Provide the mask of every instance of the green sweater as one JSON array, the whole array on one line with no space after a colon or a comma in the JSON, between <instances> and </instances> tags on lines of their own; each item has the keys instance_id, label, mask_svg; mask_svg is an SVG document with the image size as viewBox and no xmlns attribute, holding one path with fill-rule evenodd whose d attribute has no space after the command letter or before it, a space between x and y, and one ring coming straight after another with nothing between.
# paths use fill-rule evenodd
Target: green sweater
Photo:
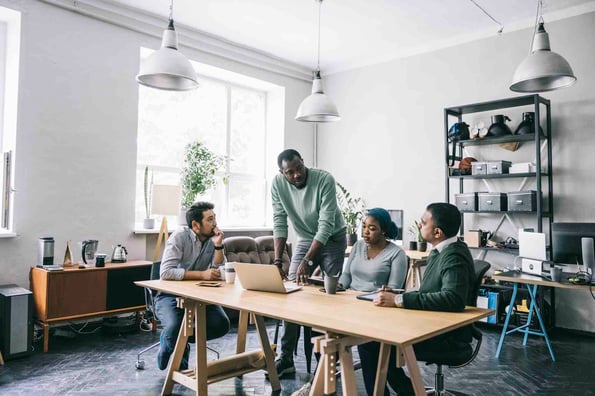
<instances>
[{"instance_id":1,"label":"green sweater","mask_svg":"<svg viewBox=\"0 0 595 396\"><path fill-rule=\"evenodd\" d=\"M428 259L428 263L420 287L418 291L408 292L403 295L403 307L409 309L456 312L462 312L466 305L476 305L474 298L474 292L475 272L473 259L466 244L459 241L446 246L439 254L432 254ZM469 328L461 328L445 334L445 336L452 336L461 341L471 342Z\"/></svg>"},{"instance_id":2,"label":"green sweater","mask_svg":"<svg viewBox=\"0 0 595 396\"><path fill-rule=\"evenodd\" d=\"M345 225L339 208L337 204L335 180L329 172L323 170L308 168L306 185L300 189L289 183L282 174L275 175L271 186L273 213L273 229L275 238L288 238L288 217L291 222L299 240L316 240L325 245L330 237L344 232Z\"/></svg>"}]
</instances>

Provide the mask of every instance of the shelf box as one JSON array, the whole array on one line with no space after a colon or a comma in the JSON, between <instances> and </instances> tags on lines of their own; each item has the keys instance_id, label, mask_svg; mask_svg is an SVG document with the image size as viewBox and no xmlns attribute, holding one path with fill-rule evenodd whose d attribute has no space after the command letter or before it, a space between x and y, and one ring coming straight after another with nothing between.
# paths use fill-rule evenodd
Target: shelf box
<instances>
[{"instance_id":1,"label":"shelf box","mask_svg":"<svg viewBox=\"0 0 595 396\"><path fill-rule=\"evenodd\" d=\"M478 194L478 199L479 203L478 206L479 211L498 212L507 210L507 195L504 193L490 193L482 192Z\"/></svg>"},{"instance_id":2,"label":"shelf box","mask_svg":"<svg viewBox=\"0 0 595 396\"><path fill-rule=\"evenodd\" d=\"M478 207L478 192L473 192L471 193L467 193L455 194L455 204L460 211L465 212L473 211L477 211Z\"/></svg>"},{"instance_id":3,"label":"shelf box","mask_svg":"<svg viewBox=\"0 0 595 396\"><path fill-rule=\"evenodd\" d=\"M512 163L509 161L505 161L499 160L501 161L490 161L486 163L487 170L487 174L508 174Z\"/></svg>"},{"instance_id":4,"label":"shelf box","mask_svg":"<svg viewBox=\"0 0 595 396\"><path fill-rule=\"evenodd\" d=\"M507 202L509 211L528 212L536 212L537 193L534 189L530 191L507 192Z\"/></svg>"}]
</instances>

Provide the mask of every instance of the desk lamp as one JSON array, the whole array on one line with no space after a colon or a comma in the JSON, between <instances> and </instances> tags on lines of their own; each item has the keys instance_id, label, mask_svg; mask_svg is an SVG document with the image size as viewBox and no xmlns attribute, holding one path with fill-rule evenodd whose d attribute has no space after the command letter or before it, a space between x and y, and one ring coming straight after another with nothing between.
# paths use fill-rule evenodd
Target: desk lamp
<instances>
[{"instance_id":1,"label":"desk lamp","mask_svg":"<svg viewBox=\"0 0 595 396\"><path fill-rule=\"evenodd\" d=\"M152 200L152 214L158 215L162 215L162 220L158 237L153 257L153 262L157 261L160 253L162 238L164 243L165 243L168 237L168 232L167 215L178 215L180 210L181 194L180 186L176 185L153 185Z\"/></svg>"}]
</instances>

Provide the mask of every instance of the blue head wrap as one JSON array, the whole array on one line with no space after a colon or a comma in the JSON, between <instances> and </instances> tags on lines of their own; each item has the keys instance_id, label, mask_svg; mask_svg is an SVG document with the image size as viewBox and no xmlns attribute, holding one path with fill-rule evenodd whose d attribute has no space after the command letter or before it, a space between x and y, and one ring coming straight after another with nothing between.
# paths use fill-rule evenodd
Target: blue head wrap
<instances>
[{"instance_id":1,"label":"blue head wrap","mask_svg":"<svg viewBox=\"0 0 595 396\"><path fill-rule=\"evenodd\" d=\"M398 235L398 228L396 224L392 220L388 211L382 208L375 208L368 210L367 215L372 217L378 221L381 229L386 235L387 239L395 239Z\"/></svg>"}]
</instances>

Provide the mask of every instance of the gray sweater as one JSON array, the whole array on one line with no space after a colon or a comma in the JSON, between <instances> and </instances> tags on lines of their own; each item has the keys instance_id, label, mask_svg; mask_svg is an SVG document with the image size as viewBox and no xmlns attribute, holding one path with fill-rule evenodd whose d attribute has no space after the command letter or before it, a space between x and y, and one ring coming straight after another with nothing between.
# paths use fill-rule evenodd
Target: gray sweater
<instances>
[{"instance_id":1,"label":"gray sweater","mask_svg":"<svg viewBox=\"0 0 595 396\"><path fill-rule=\"evenodd\" d=\"M367 250L367 246L364 240L359 240L354 245L343 271L339 281L345 288L350 288L355 290L369 292L374 291L384 285L394 288L403 288L405 283L407 272L407 257L405 253L401 248L390 242L374 259L368 259Z\"/></svg>"}]
</instances>

